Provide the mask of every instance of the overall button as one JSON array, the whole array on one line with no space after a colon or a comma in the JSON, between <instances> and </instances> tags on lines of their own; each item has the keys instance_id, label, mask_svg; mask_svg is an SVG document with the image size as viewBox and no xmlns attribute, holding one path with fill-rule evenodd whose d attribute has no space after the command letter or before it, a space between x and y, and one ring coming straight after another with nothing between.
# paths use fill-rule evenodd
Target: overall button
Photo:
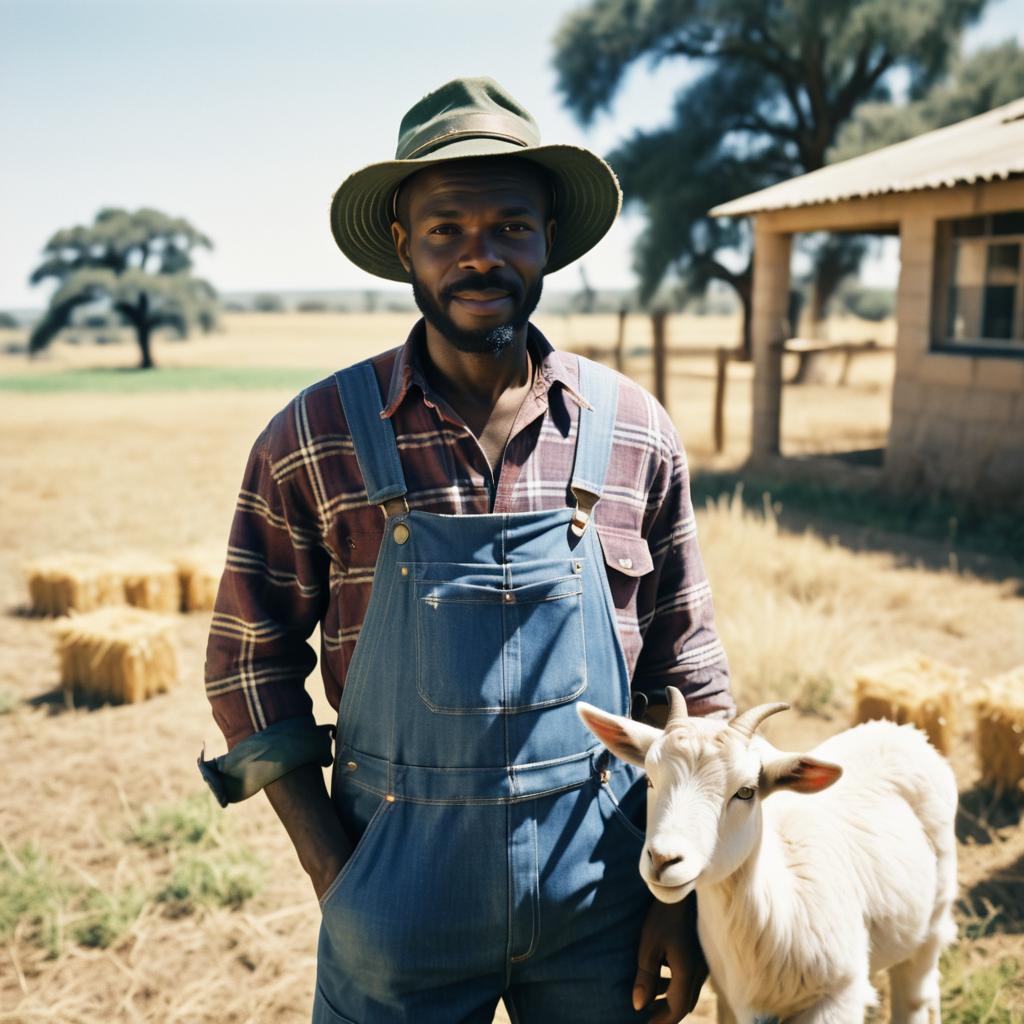
<instances>
[{"instance_id":1,"label":"overall button","mask_svg":"<svg viewBox=\"0 0 1024 1024\"><path fill-rule=\"evenodd\" d=\"M398 523L393 529L393 538L396 544L403 545L410 539L410 528L404 523Z\"/></svg>"}]
</instances>

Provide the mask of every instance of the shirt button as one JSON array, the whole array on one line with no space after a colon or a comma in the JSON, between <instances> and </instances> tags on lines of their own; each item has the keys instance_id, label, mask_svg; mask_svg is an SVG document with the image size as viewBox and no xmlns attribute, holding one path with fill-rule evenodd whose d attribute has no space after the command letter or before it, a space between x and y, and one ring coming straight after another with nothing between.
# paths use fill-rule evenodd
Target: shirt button
<instances>
[{"instance_id":1,"label":"shirt button","mask_svg":"<svg viewBox=\"0 0 1024 1024\"><path fill-rule=\"evenodd\" d=\"M632 559L627 557L618 559L618 563L621 568L626 569L632 569L633 565Z\"/></svg>"},{"instance_id":2,"label":"shirt button","mask_svg":"<svg viewBox=\"0 0 1024 1024\"><path fill-rule=\"evenodd\" d=\"M410 528L404 523L398 523L393 529L393 538L396 544L403 545L409 540L410 534Z\"/></svg>"},{"instance_id":3,"label":"shirt button","mask_svg":"<svg viewBox=\"0 0 1024 1024\"><path fill-rule=\"evenodd\" d=\"M508 591L504 596L505 603L512 603L514 600L514 595Z\"/></svg>"}]
</instances>

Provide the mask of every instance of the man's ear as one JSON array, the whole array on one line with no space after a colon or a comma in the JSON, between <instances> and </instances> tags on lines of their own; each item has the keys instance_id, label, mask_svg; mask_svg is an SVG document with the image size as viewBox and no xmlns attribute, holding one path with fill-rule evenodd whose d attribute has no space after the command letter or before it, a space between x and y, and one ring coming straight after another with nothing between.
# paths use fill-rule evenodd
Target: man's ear
<instances>
[{"instance_id":1,"label":"man's ear","mask_svg":"<svg viewBox=\"0 0 1024 1024\"><path fill-rule=\"evenodd\" d=\"M391 222L391 231L397 255L407 273L411 267L409 256L409 238L408 233L399 220L396 219Z\"/></svg>"},{"instance_id":2,"label":"man's ear","mask_svg":"<svg viewBox=\"0 0 1024 1024\"><path fill-rule=\"evenodd\" d=\"M809 755L793 754L785 754L763 764L760 776L758 789L763 797L779 789L786 789L799 793L817 793L829 787L841 777L843 770L841 766L820 760Z\"/></svg>"},{"instance_id":3,"label":"man's ear","mask_svg":"<svg viewBox=\"0 0 1024 1024\"><path fill-rule=\"evenodd\" d=\"M590 731L617 757L638 766L643 767L647 752L653 742L662 734L662 730L650 726L627 718L608 713L584 702L577 702L578 713Z\"/></svg>"},{"instance_id":4,"label":"man's ear","mask_svg":"<svg viewBox=\"0 0 1024 1024\"><path fill-rule=\"evenodd\" d=\"M546 225L545 230L546 247L545 264L550 257L557 232L557 221L553 218L549 218Z\"/></svg>"}]
</instances>

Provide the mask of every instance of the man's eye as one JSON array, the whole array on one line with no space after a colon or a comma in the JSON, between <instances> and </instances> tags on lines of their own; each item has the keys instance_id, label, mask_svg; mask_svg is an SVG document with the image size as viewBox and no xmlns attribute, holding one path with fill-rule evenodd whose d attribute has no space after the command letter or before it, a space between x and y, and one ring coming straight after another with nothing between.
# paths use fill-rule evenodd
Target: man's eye
<instances>
[{"instance_id":1,"label":"man's eye","mask_svg":"<svg viewBox=\"0 0 1024 1024\"><path fill-rule=\"evenodd\" d=\"M440 235L454 234L457 229L455 225L449 224L441 224L430 229L429 234Z\"/></svg>"},{"instance_id":2,"label":"man's eye","mask_svg":"<svg viewBox=\"0 0 1024 1024\"><path fill-rule=\"evenodd\" d=\"M503 226L502 231L510 233L519 233L529 231L530 229L529 225L518 223L511 223Z\"/></svg>"},{"instance_id":3,"label":"man's eye","mask_svg":"<svg viewBox=\"0 0 1024 1024\"><path fill-rule=\"evenodd\" d=\"M738 799L745 800L749 800L753 798L755 794L755 789L751 787L745 786L737 790L735 795Z\"/></svg>"}]
</instances>

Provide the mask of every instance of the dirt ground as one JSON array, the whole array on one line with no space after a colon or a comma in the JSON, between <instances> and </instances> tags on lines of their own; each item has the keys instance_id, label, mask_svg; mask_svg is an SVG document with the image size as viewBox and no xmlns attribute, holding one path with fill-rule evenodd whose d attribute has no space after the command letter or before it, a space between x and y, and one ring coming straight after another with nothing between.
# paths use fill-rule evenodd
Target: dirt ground
<instances>
[{"instance_id":1,"label":"dirt ground","mask_svg":"<svg viewBox=\"0 0 1024 1024\"><path fill-rule=\"evenodd\" d=\"M142 893L122 934L104 948L67 940L54 958L22 926L0 950L0 1022L296 1022L308 1020L314 972L318 908L284 833L263 798L232 807L217 819L214 844L220 852L245 848L260 865L257 890L237 908L200 904L176 914L153 896L183 851L148 847L130 838L154 811L202 794L194 759L205 741L208 755L224 750L202 692L202 664L208 613L178 617L181 681L174 691L137 706L67 709L60 697L51 622L27 616L23 563L54 552L143 552L170 556L192 547L223 547L244 460L251 443L268 418L292 396L288 389L225 392L0 394L0 538L0 693L9 695L9 712L0 715L0 748L7 754L0 789L0 852L23 866L28 843L50 858L58 877L108 893ZM699 513L701 537L739 702L789 698L805 709L772 720L768 734L777 745L803 750L848 723L850 673L857 666L913 649L965 668L972 681L1024 664L1024 599L1019 582L909 566L899 553L855 554L827 536L788 533L773 519L751 515L736 501L723 500ZM1019 804L995 803L977 788L971 719L963 709L951 758L962 790L960 915L967 959L982 967L1013 956L1024 965L1024 840ZM229 316L224 333L188 343L158 343L155 356L162 365L308 366L311 378L403 340L409 316L267 315ZM812 387L787 392L785 430L791 450L824 445L874 447L886 436L891 355L858 361L848 388ZM727 453L710 455L711 367L694 359L673 373L670 406L696 467L739 460L749 421L749 369L731 368ZM0 355L0 375L54 373L74 366L133 363L130 346L59 348L31 368L19 356ZM574 318L540 323L557 345L611 342L614 318ZM673 340L700 345L734 342L734 322L680 318L670 325ZM708 987L694 1020L712 1021L715 1001ZM626 369L647 383L649 359L638 354ZM314 677L310 685L321 721L330 716ZM639 323L626 348L645 345L645 325ZM76 921L57 914L57 926L71 934Z\"/></svg>"}]
</instances>

